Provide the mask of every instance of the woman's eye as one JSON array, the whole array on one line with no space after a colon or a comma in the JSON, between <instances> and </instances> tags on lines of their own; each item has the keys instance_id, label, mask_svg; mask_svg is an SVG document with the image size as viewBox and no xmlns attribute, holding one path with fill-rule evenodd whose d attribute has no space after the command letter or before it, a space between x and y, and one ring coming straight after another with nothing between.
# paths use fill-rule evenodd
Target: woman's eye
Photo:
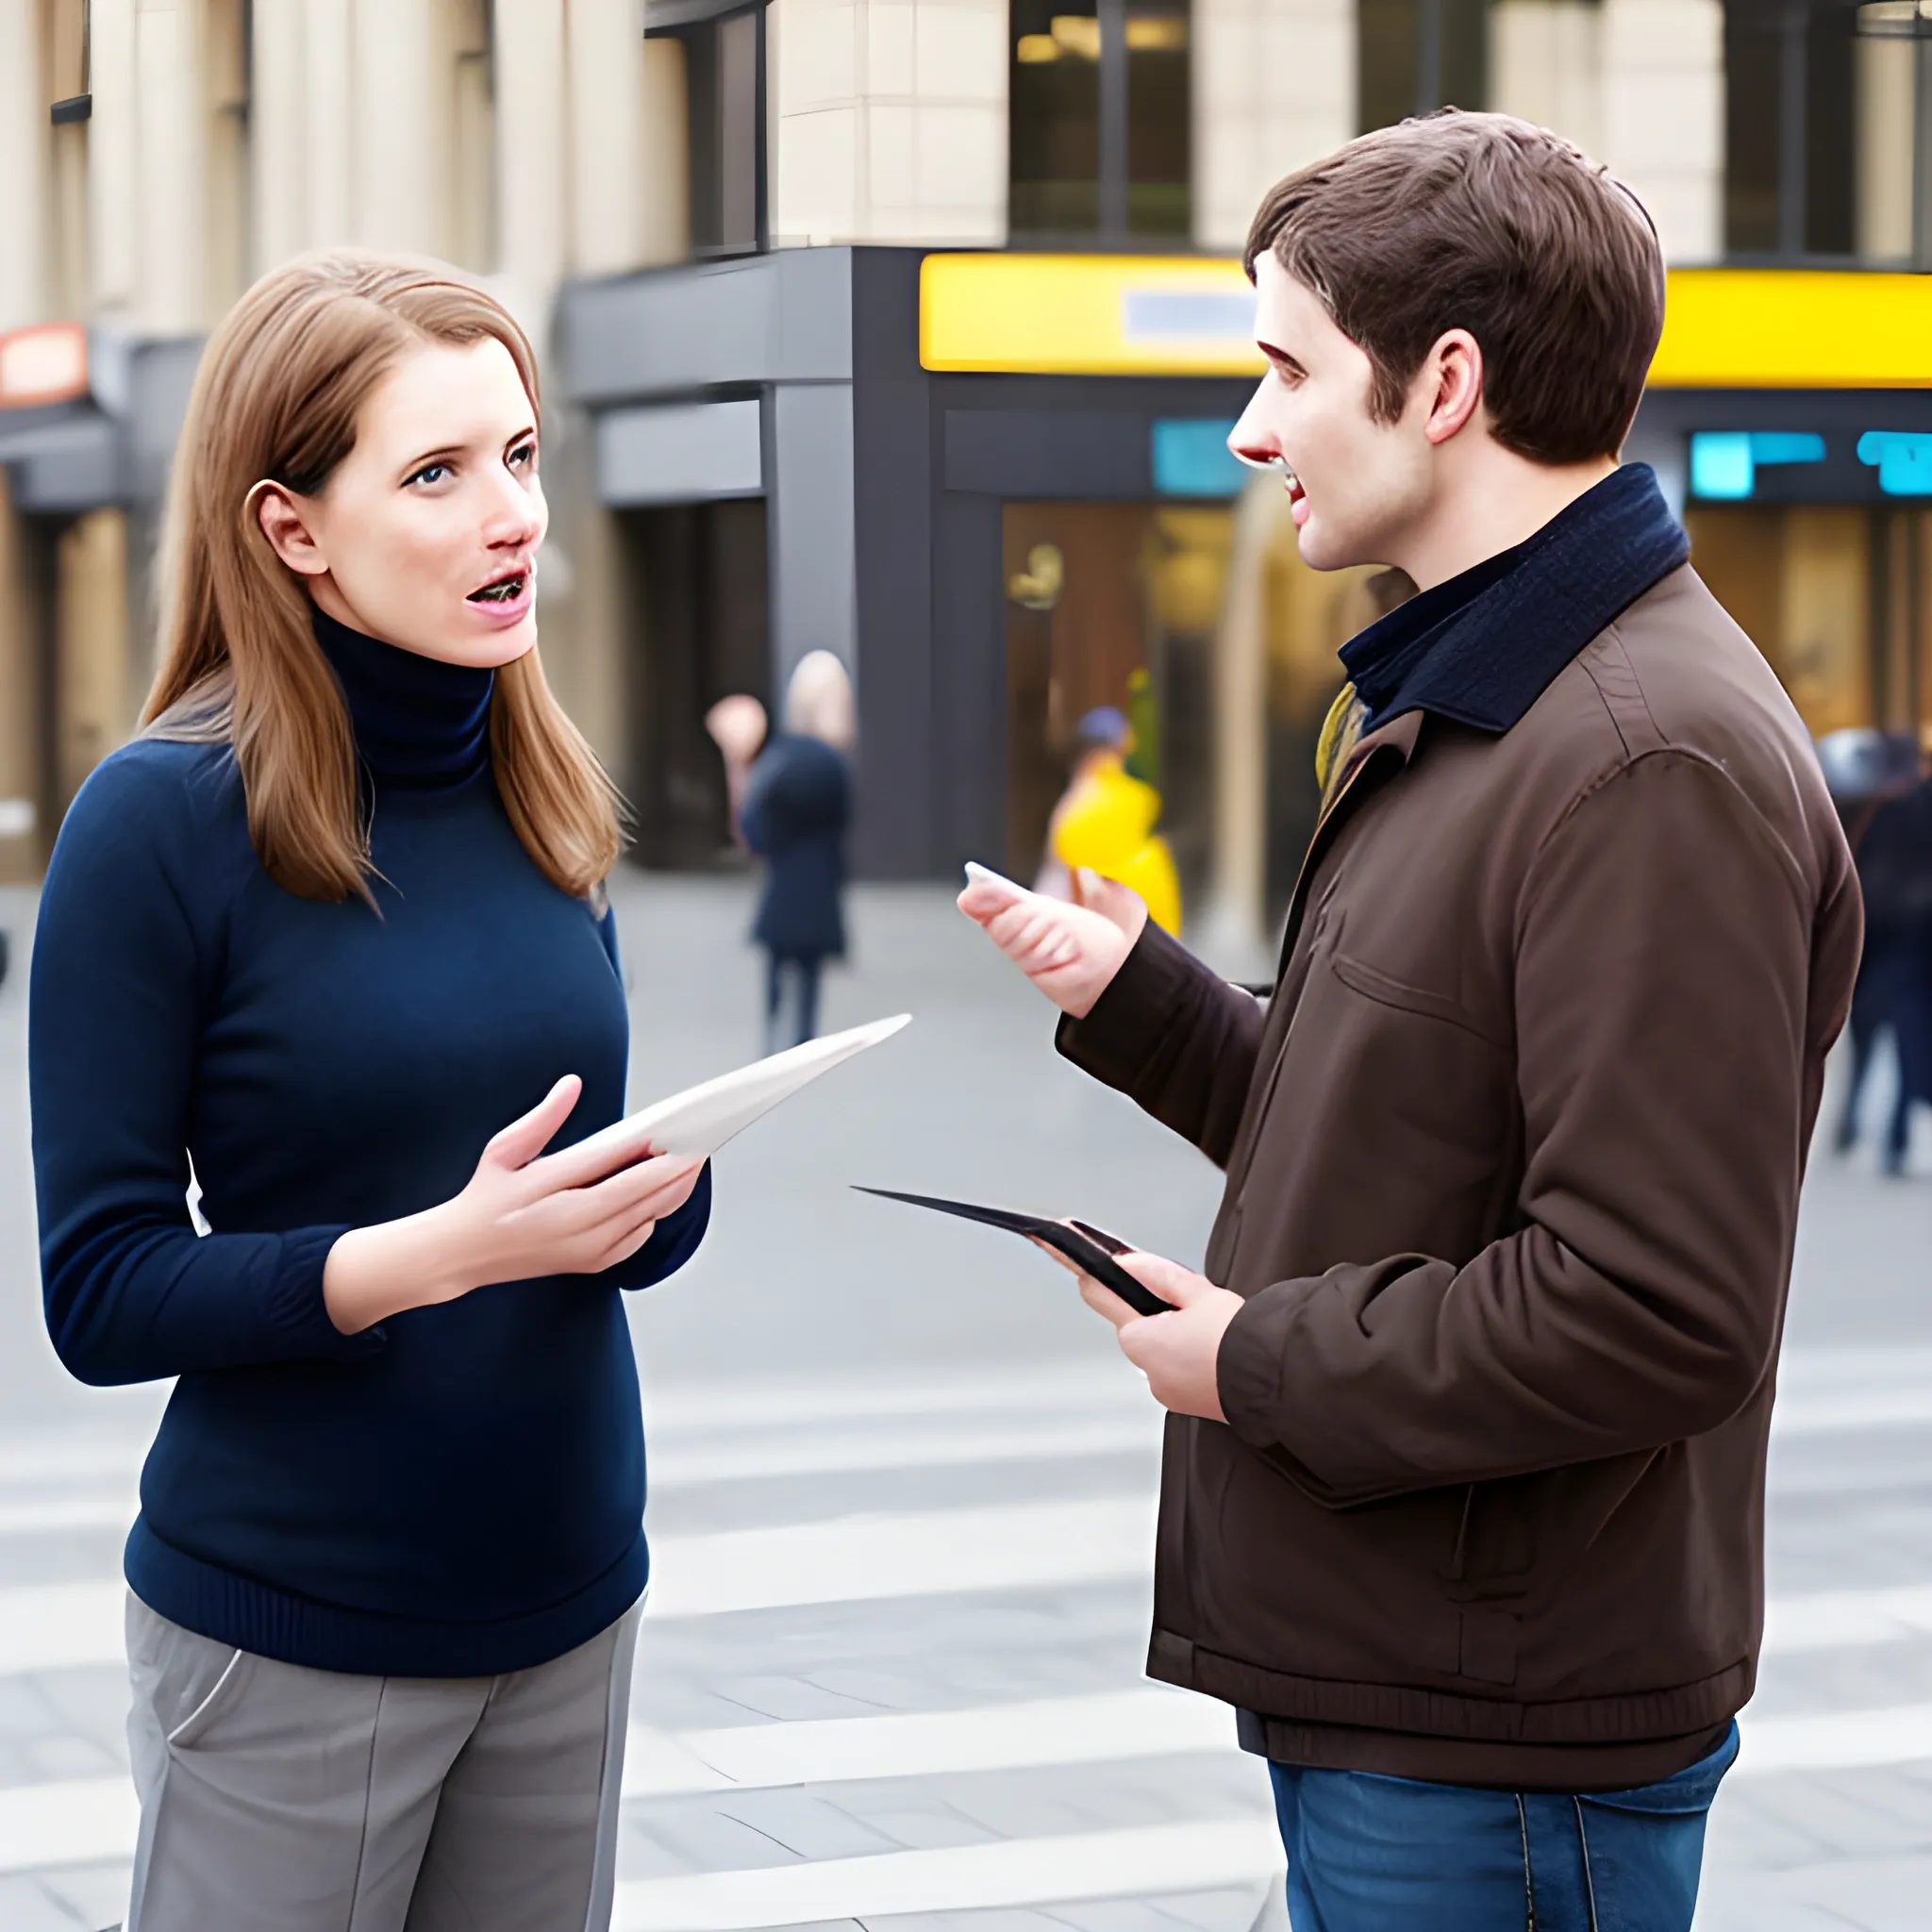
<instances>
[{"instance_id":1,"label":"woman's eye","mask_svg":"<svg viewBox=\"0 0 1932 1932\"><path fill-rule=\"evenodd\" d=\"M533 442L519 446L511 452L507 460L513 466L534 467L537 457L537 445Z\"/></svg>"},{"instance_id":2,"label":"woman's eye","mask_svg":"<svg viewBox=\"0 0 1932 1932\"><path fill-rule=\"evenodd\" d=\"M439 462L426 465L408 479L410 485L432 484L440 481L450 474L450 467L446 464Z\"/></svg>"}]
</instances>

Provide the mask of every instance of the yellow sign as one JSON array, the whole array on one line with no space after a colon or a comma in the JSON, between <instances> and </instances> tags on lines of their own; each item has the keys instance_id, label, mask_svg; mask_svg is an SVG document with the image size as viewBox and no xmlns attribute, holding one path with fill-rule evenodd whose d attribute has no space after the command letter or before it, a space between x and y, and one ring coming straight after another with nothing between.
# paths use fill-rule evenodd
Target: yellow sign
<instances>
[{"instance_id":1,"label":"yellow sign","mask_svg":"<svg viewBox=\"0 0 1932 1932\"><path fill-rule=\"evenodd\" d=\"M1253 291L1236 260L1226 258L986 253L927 256L922 266L921 359L926 370L1129 375L1258 375L1263 365L1253 341ZM1649 378L1653 387L1874 389L1932 387L1932 276L1895 273L1709 269L1669 273L1665 332Z\"/></svg>"},{"instance_id":2,"label":"yellow sign","mask_svg":"<svg viewBox=\"0 0 1932 1932\"><path fill-rule=\"evenodd\" d=\"M1878 389L1932 387L1932 277L1913 274L1783 270L1682 270L1669 275L1665 331L1649 377L1653 387Z\"/></svg>"},{"instance_id":3,"label":"yellow sign","mask_svg":"<svg viewBox=\"0 0 1932 1932\"><path fill-rule=\"evenodd\" d=\"M1079 256L988 253L928 256L922 264L921 360L927 370L1118 375L1173 374L1258 375L1263 365L1253 338L1254 293L1238 261L1211 258Z\"/></svg>"}]
</instances>

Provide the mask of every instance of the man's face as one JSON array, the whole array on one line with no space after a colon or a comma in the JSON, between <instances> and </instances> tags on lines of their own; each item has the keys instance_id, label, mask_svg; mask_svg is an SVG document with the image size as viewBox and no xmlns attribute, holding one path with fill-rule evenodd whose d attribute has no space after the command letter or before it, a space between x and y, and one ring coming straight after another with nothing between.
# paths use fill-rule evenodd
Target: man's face
<instances>
[{"instance_id":1,"label":"man's face","mask_svg":"<svg viewBox=\"0 0 1932 1932\"><path fill-rule=\"evenodd\" d=\"M1332 570L1358 564L1395 562L1401 534L1427 507L1435 475L1432 445L1423 431L1424 407L1412 396L1397 423L1377 423L1369 412L1373 368L1365 352L1339 329L1318 298L1268 253L1257 260L1257 339L1271 366L1228 441L1231 450L1253 461L1285 460L1301 556L1314 569Z\"/></svg>"}]
</instances>

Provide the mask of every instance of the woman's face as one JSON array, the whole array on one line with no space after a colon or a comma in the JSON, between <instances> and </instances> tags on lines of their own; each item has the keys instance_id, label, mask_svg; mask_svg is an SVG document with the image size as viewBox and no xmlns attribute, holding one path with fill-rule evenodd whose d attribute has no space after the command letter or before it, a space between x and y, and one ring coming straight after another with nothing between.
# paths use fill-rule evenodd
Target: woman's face
<instances>
[{"instance_id":1,"label":"woman's face","mask_svg":"<svg viewBox=\"0 0 1932 1932\"><path fill-rule=\"evenodd\" d=\"M298 496L271 485L257 499L262 527L284 562L303 576L315 604L339 622L415 654L466 666L495 667L519 658L536 642L535 568L549 516L539 475L536 414L509 352L493 337L467 346L426 344L403 358L367 396L358 418L355 446L315 497Z\"/></svg>"}]
</instances>

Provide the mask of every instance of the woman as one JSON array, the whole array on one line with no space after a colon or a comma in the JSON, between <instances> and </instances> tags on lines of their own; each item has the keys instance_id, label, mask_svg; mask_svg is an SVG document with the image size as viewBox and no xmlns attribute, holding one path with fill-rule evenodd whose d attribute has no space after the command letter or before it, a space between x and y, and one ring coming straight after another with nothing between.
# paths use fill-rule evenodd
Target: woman
<instances>
[{"instance_id":1,"label":"woman","mask_svg":"<svg viewBox=\"0 0 1932 1932\"><path fill-rule=\"evenodd\" d=\"M623 1111L628 1021L602 882L619 849L611 789L547 691L535 651L535 559L545 530L532 350L494 301L436 267L336 255L293 263L258 282L216 332L204 356L174 475L160 667L141 738L105 761L74 802L50 865L32 967L30 1070L46 1320L64 1364L90 1384L175 1377L126 1549L133 1773L142 1805L128 1932L271 1924L290 1932L541 1932L607 1924L635 1608L646 1582L639 1390L619 1291L660 1280L695 1249L709 1210L700 1168L659 1158L605 1175L568 1150Z\"/></svg>"}]
</instances>

